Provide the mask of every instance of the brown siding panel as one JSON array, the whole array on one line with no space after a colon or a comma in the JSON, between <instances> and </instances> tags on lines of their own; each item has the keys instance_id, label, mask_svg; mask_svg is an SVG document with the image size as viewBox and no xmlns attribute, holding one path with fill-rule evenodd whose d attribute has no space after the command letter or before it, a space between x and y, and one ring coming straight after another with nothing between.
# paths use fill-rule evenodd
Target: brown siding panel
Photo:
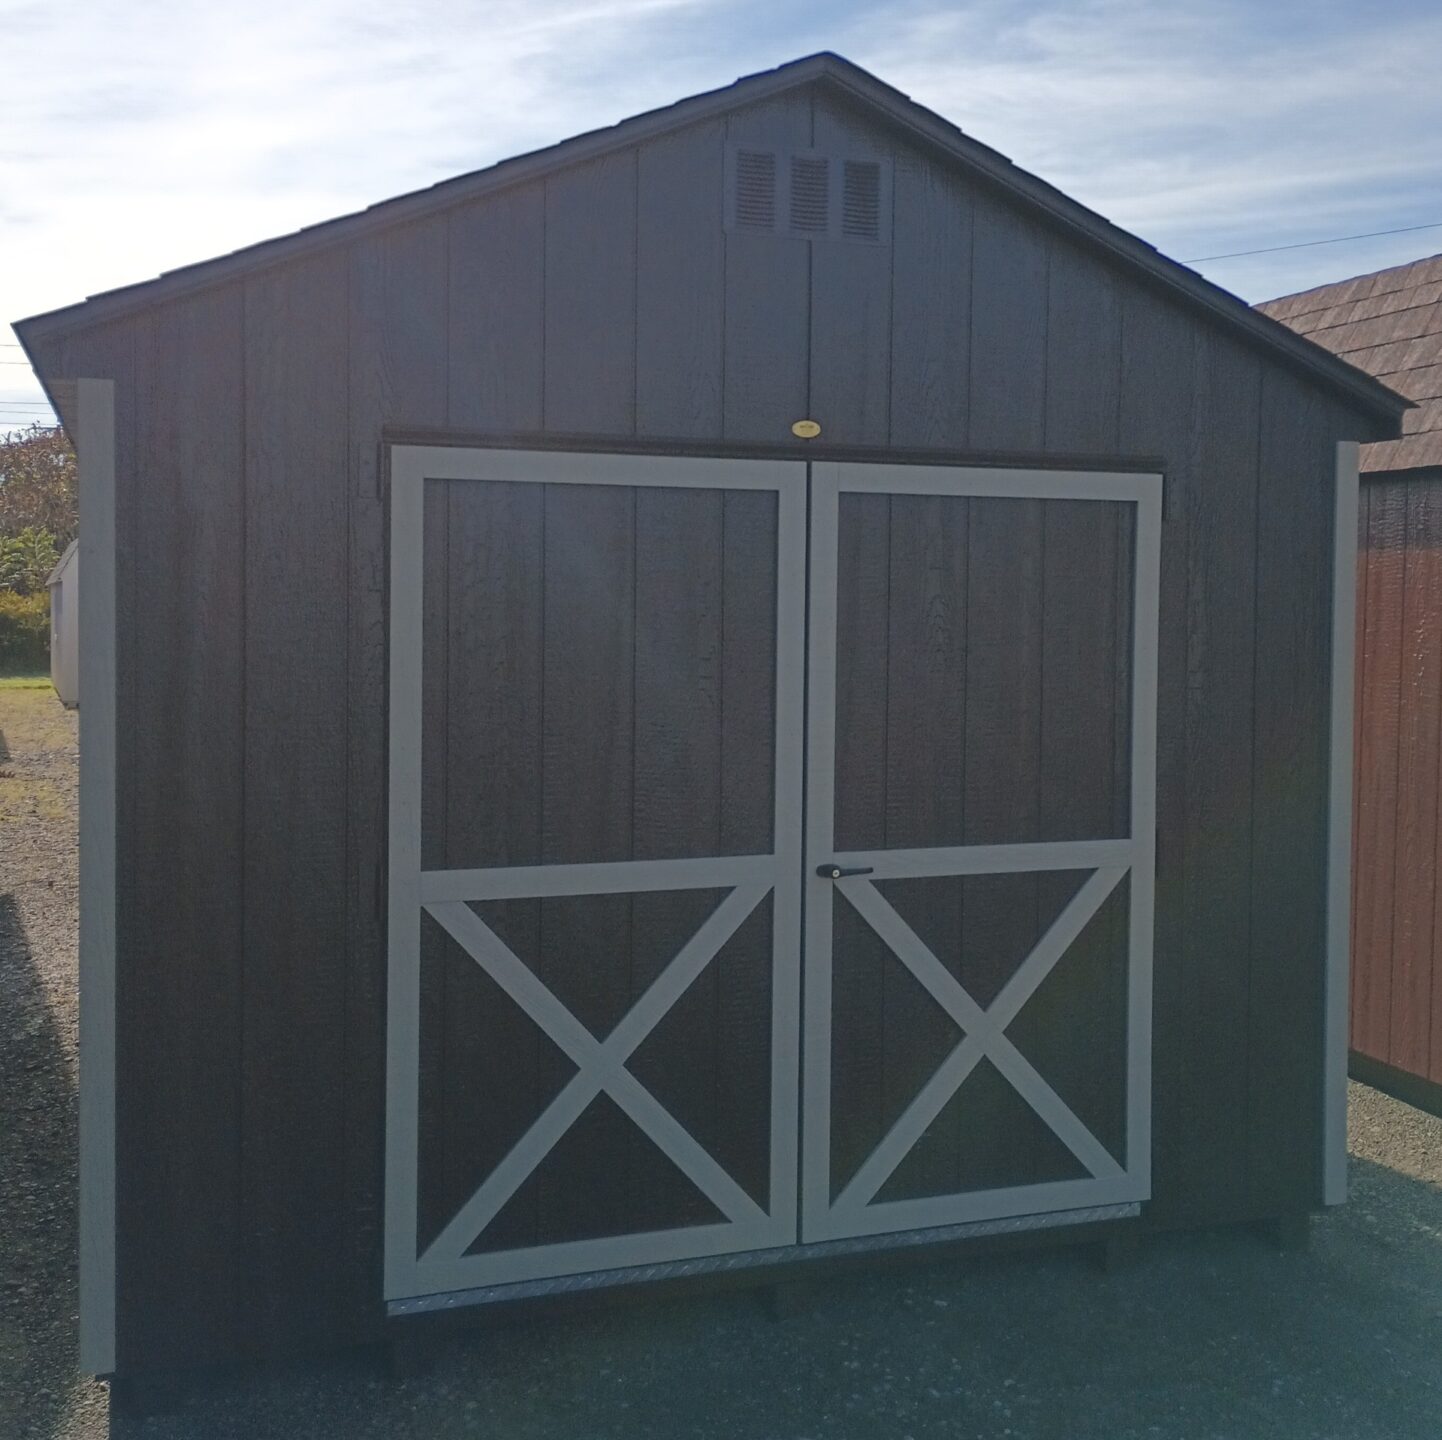
<instances>
[{"instance_id":1,"label":"brown siding panel","mask_svg":"<svg viewBox=\"0 0 1442 1440\"><path fill-rule=\"evenodd\" d=\"M245 860L244 1096L242 1134L247 1340L267 1352L334 1342L346 1335L351 1320L335 1238L346 1222L344 1164L348 570L347 539L347 256L339 251L252 279L246 285Z\"/></svg>"},{"instance_id":2,"label":"brown siding panel","mask_svg":"<svg viewBox=\"0 0 1442 1440\"><path fill-rule=\"evenodd\" d=\"M1359 518L1358 637L1353 954L1351 1043L1354 1053L1397 1074L1442 1084L1442 990L1436 971L1442 947L1437 880L1442 753L1442 472L1374 479L1363 486Z\"/></svg>"},{"instance_id":3,"label":"brown siding panel","mask_svg":"<svg viewBox=\"0 0 1442 1440\"><path fill-rule=\"evenodd\" d=\"M969 390L972 216L971 191L953 172L899 147L894 170L892 273L890 440L893 445L961 448L966 445Z\"/></svg>"},{"instance_id":4,"label":"brown siding panel","mask_svg":"<svg viewBox=\"0 0 1442 1440\"><path fill-rule=\"evenodd\" d=\"M725 305L725 241L722 218L725 123L717 120L647 144L639 150L637 182L637 433L645 436L703 438L716 436L721 430L723 333Z\"/></svg>"},{"instance_id":5,"label":"brown siding panel","mask_svg":"<svg viewBox=\"0 0 1442 1440\"><path fill-rule=\"evenodd\" d=\"M1354 965L1351 1047L1385 1063L1390 1053L1391 984L1396 870L1395 859L1406 520L1406 482L1370 483L1363 491L1368 507L1368 528L1365 552L1365 620L1359 656L1358 681L1363 701L1358 743L1358 806L1355 819L1357 902L1354 918Z\"/></svg>"},{"instance_id":6,"label":"brown siding panel","mask_svg":"<svg viewBox=\"0 0 1442 1440\"><path fill-rule=\"evenodd\" d=\"M1114 273L1087 255L1054 241L1048 269L1048 303L1045 368L1045 441L1047 449L1058 452L1115 454L1118 450L1121 326L1121 288Z\"/></svg>"},{"instance_id":7,"label":"brown siding panel","mask_svg":"<svg viewBox=\"0 0 1442 1440\"><path fill-rule=\"evenodd\" d=\"M154 1364L222 1356L234 1339L239 1259L239 1147L242 876L239 840L243 800L242 651L241 293L229 286L144 316L137 327L138 447L147 457L145 484L136 488L131 520L144 545L135 557L134 670L131 839L133 951L125 982L123 1086L137 1123L126 1134L125 1232L136 1242L127 1255L127 1310L141 1322L131 1337Z\"/></svg>"},{"instance_id":8,"label":"brown siding panel","mask_svg":"<svg viewBox=\"0 0 1442 1440\"><path fill-rule=\"evenodd\" d=\"M509 190L491 202L459 210L450 217L447 249L449 268L448 333L449 424L460 429L491 429L499 431L539 431L542 427L544 380L544 317L545 189L540 184Z\"/></svg>"},{"instance_id":9,"label":"brown siding panel","mask_svg":"<svg viewBox=\"0 0 1442 1440\"><path fill-rule=\"evenodd\" d=\"M1248 999L1249 1180L1253 1207L1280 1213L1321 1203L1322 1095L1325 930L1330 752L1328 716L1331 662L1330 570L1335 456L1330 436L1337 418L1322 398L1287 376L1268 370L1263 380L1258 493L1256 707L1254 734L1255 796L1251 846L1250 977Z\"/></svg>"},{"instance_id":10,"label":"brown siding panel","mask_svg":"<svg viewBox=\"0 0 1442 1440\"><path fill-rule=\"evenodd\" d=\"M892 279L892 246L826 241L811 246L811 358L810 407L826 438L839 443L886 445L889 427ZM814 147L837 164L846 156L889 162L894 149L888 138L839 103L820 96L815 100L813 121Z\"/></svg>"},{"instance_id":11,"label":"brown siding panel","mask_svg":"<svg viewBox=\"0 0 1442 1440\"><path fill-rule=\"evenodd\" d=\"M969 443L973 448L1020 451L1044 449L1046 409L1047 278L1050 238L1012 209L979 193L974 204L972 254L973 279L969 371Z\"/></svg>"},{"instance_id":12,"label":"brown siding panel","mask_svg":"<svg viewBox=\"0 0 1442 1440\"><path fill-rule=\"evenodd\" d=\"M1203 337L1198 359L1195 482L1188 492L1187 678L1185 724L1187 766L1184 844L1184 982L1194 1020L1169 1039L1185 1052L1189 1074L1188 1102L1183 1115L1171 1117L1187 1137L1181 1205L1220 1217L1244 1211L1247 1140L1247 1031L1250 931L1250 855L1254 781L1252 755L1256 613L1255 577L1260 369L1254 356L1219 338Z\"/></svg>"},{"instance_id":13,"label":"brown siding panel","mask_svg":"<svg viewBox=\"0 0 1442 1440\"><path fill-rule=\"evenodd\" d=\"M381 1321L379 1268L383 1229L383 1140L377 1120L384 1103L385 918L382 907L386 854L386 703L387 699L386 510L381 474L381 428L388 422L443 426L447 417L448 228L444 219L398 229L357 243L350 251L348 339L349 496L347 718L345 1130L346 1237L342 1267L350 1314L360 1335L376 1333Z\"/></svg>"},{"instance_id":14,"label":"brown siding panel","mask_svg":"<svg viewBox=\"0 0 1442 1440\"><path fill-rule=\"evenodd\" d=\"M545 353L544 425L553 432L629 435L635 431L636 409L636 152L624 152L559 174L547 180L545 208Z\"/></svg>"},{"instance_id":15,"label":"brown siding panel","mask_svg":"<svg viewBox=\"0 0 1442 1440\"><path fill-rule=\"evenodd\" d=\"M1388 1064L1424 1077L1429 1074L1433 969L1433 924L1436 892L1439 755L1439 694L1442 684L1442 488L1425 479L1407 481L1406 563L1404 581L1397 793L1395 912Z\"/></svg>"},{"instance_id":16,"label":"brown siding panel","mask_svg":"<svg viewBox=\"0 0 1442 1440\"><path fill-rule=\"evenodd\" d=\"M723 437L728 440L786 443L793 422L809 413L809 303L810 247L806 242L732 230L724 235L726 268ZM794 92L732 114L727 120L727 141L783 150L808 148L812 141L811 95Z\"/></svg>"}]
</instances>

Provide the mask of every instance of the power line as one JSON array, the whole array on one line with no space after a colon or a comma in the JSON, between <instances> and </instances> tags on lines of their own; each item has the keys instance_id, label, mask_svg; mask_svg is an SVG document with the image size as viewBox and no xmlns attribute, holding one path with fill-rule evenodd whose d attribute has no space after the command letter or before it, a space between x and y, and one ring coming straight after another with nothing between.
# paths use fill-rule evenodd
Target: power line
<instances>
[{"instance_id":1,"label":"power line","mask_svg":"<svg viewBox=\"0 0 1442 1440\"><path fill-rule=\"evenodd\" d=\"M1442 221L1424 224L1303 242L1187 259L1179 263L1196 264L1225 259L1246 257L1378 237L1442 228Z\"/></svg>"}]
</instances>

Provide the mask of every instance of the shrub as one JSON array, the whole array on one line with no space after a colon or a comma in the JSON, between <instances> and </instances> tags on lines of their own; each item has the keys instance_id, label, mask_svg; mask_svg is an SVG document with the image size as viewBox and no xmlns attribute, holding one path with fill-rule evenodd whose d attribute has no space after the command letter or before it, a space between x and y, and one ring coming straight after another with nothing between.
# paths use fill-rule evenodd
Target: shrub
<instances>
[{"instance_id":1,"label":"shrub","mask_svg":"<svg viewBox=\"0 0 1442 1440\"><path fill-rule=\"evenodd\" d=\"M35 594L23 595L0 589L0 671L27 673L47 670L49 662L49 594L43 590Z\"/></svg>"},{"instance_id":2,"label":"shrub","mask_svg":"<svg viewBox=\"0 0 1442 1440\"><path fill-rule=\"evenodd\" d=\"M28 527L12 535L0 534L0 590L11 590L23 595L43 593L49 576L58 561L59 553L55 537L47 529Z\"/></svg>"}]
</instances>

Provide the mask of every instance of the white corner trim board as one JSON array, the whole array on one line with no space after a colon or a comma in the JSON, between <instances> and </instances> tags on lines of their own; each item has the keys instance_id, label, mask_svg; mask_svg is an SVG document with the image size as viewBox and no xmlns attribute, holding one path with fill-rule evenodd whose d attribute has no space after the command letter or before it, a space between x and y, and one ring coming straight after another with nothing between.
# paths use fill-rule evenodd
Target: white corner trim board
<instances>
[{"instance_id":1,"label":"white corner trim board","mask_svg":"<svg viewBox=\"0 0 1442 1440\"><path fill-rule=\"evenodd\" d=\"M1324 1128L1323 1200L1326 1205L1340 1204L1347 1198L1347 1069L1349 1020L1354 710L1359 480L1359 443L1346 441L1337 444L1336 457L1332 631L1332 699L1330 725L1330 773L1323 1106Z\"/></svg>"},{"instance_id":2,"label":"white corner trim board","mask_svg":"<svg viewBox=\"0 0 1442 1440\"><path fill-rule=\"evenodd\" d=\"M113 1372L115 1360L115 678L115 408L113 380L80 379L76 385L80 533L79 560L86 577L79 625L79 681L83 704L79 713L79 1049L80 1365L85 1372L101 1375Z\"/></svg>"}]
</instances>

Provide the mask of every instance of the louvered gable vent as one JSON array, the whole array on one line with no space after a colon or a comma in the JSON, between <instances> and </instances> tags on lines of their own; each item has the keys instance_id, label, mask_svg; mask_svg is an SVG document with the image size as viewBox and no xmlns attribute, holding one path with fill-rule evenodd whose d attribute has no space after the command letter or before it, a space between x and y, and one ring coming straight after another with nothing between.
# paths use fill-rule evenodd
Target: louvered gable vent
<instances>
[{"instance_id":1,"label":"louvered gable vent","mask_svg":"<svg viewBox=\"0 0 1442 1440\"><path fill-rule=\"evenodd\" d=\"M881 168L879 162L846 160L844 164L844 174L841 231L846 238L874 241L880 239L881 195Z\"/></svg>"},{"instance_id":2,"label":"louvered gable vent","mask_svg":"<svg viewBox=\"0 0 1442 1440\"><path fill-rule=\"evenodd\" d=\"M738 228L771 231L775 229L776 197L776 157L774 153L754 150L740 150L735 153L734 220Z\"/></svg>"},{"instance_id":3,"label":"louvered gable vent","mask_svg":"<svg viewBox=\"0 0 1442 1440\"><path fill-rule=\"evenodd\" d=\"M791 233L799 235L826 235L830 229L829 161L825 157L793 155L790 162L790 193L789 216Z\"/></svg>"},{"instance_id":4,"label":"louvered gable vent","mask_svg":"<svg viewBox=\"0 0 1442 1440\"><path fill-rule=\"evenodd\" d=\"M780 238L840 240L873 244L888 243L890 236L890 165L885 161L824 155L811 151L786 152L736 146L728 152L725 222L729 230L774 234Z\"/></svg>"}]
</instances>

